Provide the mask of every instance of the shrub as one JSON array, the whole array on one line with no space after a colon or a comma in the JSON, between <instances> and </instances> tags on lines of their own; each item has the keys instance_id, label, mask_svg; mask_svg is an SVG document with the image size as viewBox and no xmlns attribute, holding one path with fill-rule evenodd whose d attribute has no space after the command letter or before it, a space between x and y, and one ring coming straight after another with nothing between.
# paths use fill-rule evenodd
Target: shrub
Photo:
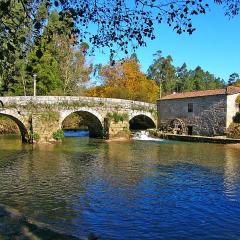
<instances>
[{"instance_id":1,"label":"shrub","mask_svg":"<svg viewBox=\"0 0 240 240\"><path fill-rule=\"evenodd\" d=\"M64 131L62 129L58 129L57 131L52 134L53 139L54 139L58 141L62 140L64 137Z\"/></svg>"},{"instance_id":2,"label":"shrub","mask_svg":"<svg viewBox=\"0 0 240 240\"><path fill-rule=\"evenodd\" d=\"M40 135L39 134L35 132L34 134L33 132L32 139L35 141L39 141L40 139Z\"/></svg>"},{"instance_id":3,"label":"shrub","mask_svg":"<svg viewBox=\"0 0 240 240\"><path fill-rule=\"evenodd\" d=\"M115 112L111 113L107 113L107 117L111 120L115 120L113 121L116 122L116 123L120 121L122 121L122 122L126 120L127 122L128 118L129 118L127 113L123 113L123 114Z\"/></svg>"},{"instance_id":4,"label":"shrub","mask_svg":"<svg viewBox=\"0 0 240 240\"><path fill-rule=\"evenodd\" d=\"M237 112L235 116L233 118L233 122L236 123L240 123L240 112Z\"/></svg>"},{"instance_id":5,"label":"shrub","mask_svg":"<svg viewBox=\"0 0 240 240\"><path fill-rule=\"evenodd\" d=\"M29 136L28 141L30 142L34 141L38 142L40 139L40 135L38 133L34 132L35 133L30 133Z\"/></svg>"}]
</instances>

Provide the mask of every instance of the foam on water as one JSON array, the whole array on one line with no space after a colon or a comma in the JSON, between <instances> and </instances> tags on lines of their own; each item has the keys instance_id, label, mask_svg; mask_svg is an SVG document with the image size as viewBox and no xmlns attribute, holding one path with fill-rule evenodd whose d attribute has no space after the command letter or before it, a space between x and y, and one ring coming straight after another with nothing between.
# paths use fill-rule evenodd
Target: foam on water
<instances>
[{"instance_id":1,"label":"foam on water","mask_svg":"<svg viewBox=\"0 0 240 240\"><path fill-rule=\"evenodd\" d=\"M147 131L137 131L139 132L135 132L133 135L132 139L134 140L149 141L163 141L165 140L157 138L151 137L149 136L149 132Z\"/></svg>"}]
</instances>

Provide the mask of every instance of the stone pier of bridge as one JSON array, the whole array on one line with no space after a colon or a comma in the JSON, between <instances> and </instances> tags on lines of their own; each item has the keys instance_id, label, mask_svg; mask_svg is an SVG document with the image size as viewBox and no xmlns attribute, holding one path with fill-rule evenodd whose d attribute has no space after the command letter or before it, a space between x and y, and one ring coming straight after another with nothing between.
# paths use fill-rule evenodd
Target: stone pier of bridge
<instances>
[{"instance_id":1,"label":"stone pier of bridge","mask_svg":"<svg viewBox=\"0 0 240 240\"><path fill-rule=\"evenodd\" d=\"M89 131L90 137L110 139L129 136L129 128L132 121L137 118L148 121L152 127L157 125L157 112L156 105L143 102L119 99L104 98L71 96L39 96L35 97L25 96L20 96L18 97L0 97L0 114L8 117L15 121L19 128L24 142L30 142L35 141L40 142L56 141L56 135L62 128L63 121L73 113L79 114L86 124Z\"/></svg>"}]
</instances>

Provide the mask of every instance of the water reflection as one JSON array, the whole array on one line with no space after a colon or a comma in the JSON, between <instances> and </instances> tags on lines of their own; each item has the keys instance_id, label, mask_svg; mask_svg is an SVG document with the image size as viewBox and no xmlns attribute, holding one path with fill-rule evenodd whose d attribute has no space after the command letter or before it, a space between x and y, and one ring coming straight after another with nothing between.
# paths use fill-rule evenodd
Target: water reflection
<instances>
[{"instance_id":1,"label":"water reflection","mask_svg":"<svg viewBox=\"0 0 240 240\"><path fill-rule=\"evenodd\" d=\"M224 182L225 192L226 196L228 196L230 200L239 200L240 194L239 196L240 188L240 184L239 186L240 180L240 160L239 155L240 151L240 147L236 145L230 145L226 147L225 148L225 158L224 177Z\"/></svg>"},{"instance_id":2,"label":"water reflection","mask_svg":"<svg viewBox=\"0 0 240 240\"><path fill-rule=\"evenodd\" d=\"M229 146L206 144L195 144L175 142L142 142L136 141L106 143L100 140L85 138L68 138L61 144L36 145L34 146L24 145L13 139L1 140L0 151L0 202L13 206L30 217L53 226L75 236L87 236L92 232L104 239L176 239L180 236L184 239L238 239L240 226L239 220L240 210L239 206L240 200L240 162L239 157L240 149Z\"/></svg>"}]
</instances>

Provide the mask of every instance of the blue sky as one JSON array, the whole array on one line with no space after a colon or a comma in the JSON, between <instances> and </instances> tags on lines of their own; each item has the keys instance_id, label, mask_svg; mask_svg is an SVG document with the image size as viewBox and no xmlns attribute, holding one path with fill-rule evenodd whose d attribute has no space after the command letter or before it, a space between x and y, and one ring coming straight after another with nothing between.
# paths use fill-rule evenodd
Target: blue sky
<instances>
[{"instance_id":1,"label":"blue sky","mask_svg":"<svg viewBox=\"0 0 240 240\"><path fill-rule=\"evenodd\" d=\"M234 72L240 73L240 61L239 57L240 53L240 15L230 20L224 14L223 7L216 5L205 15L197 16L193 18L193 25L198 29L191 35L184 34L182 35L178 35L170 28L166 24L157 25L155 32L156 32L156 39L147 41L147 47L142 47L137 50L137 54L143 71L146 72L153 59L153 54L158 50L162 50L164 56L171 55L174 61L174 66L181 66L185 61L189 69L193 69L199 65L204 69L212 73L216 76L222 78L227 81L230 74ZM94 59L94 63L107 63L109 59L109 53L103 54L100 51L96 50ZM119 53L117 57L121 58L123 54Z\"/></svg>"}]
</instances>

